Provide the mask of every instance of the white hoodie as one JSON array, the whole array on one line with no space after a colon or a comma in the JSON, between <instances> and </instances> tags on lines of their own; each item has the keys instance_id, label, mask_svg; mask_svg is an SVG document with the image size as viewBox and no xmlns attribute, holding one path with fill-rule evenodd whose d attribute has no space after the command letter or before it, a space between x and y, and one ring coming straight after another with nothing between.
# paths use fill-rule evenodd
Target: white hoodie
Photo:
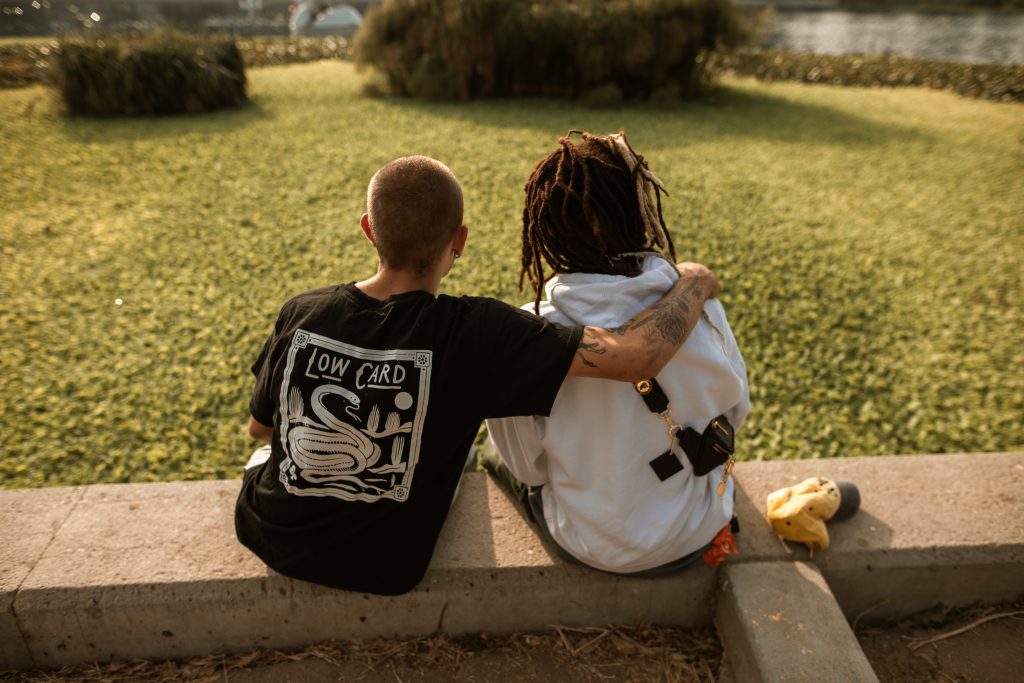
<instances>
[{"instance_id":1,"label":"white hoodie","mask_svg":"<svg viewBox=\"0 0 1024 683\"><path fill-rule=\"evenodd\" d=\"M630 383L588 378L566 377L549 417L518 417L486 421L491 438L504 463L522 483L541 486L546 525L557 543L580 561L608 572L631 573L654 568L696 551L708 544L733 515L733 484L731 478L724 496L715 493L722 476L721 466L703 477L696 477L684 452L676 443L673 449L685 468L662 483L648 463L670 447L666 424L652 413ZM674 422L702 432L713 418L723 413L737 431L751 409L745 365L719 300L705 302L704 314L685 343L657 378L669 398ZM545 319L564 324L616 328L660 299L679 277L675 266L665 259L654 255L645 258L642 273L635 277L579 273L556 276L546 284L547 301L541 303L540 312Z\"/></svg>"}]
</instances>

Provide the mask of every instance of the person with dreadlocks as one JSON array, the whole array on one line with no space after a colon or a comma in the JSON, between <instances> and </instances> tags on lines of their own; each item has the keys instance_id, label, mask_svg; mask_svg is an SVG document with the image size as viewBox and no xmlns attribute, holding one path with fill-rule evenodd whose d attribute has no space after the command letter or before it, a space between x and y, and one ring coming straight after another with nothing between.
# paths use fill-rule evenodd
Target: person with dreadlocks
<instances>
[{"instance_id":1,"label":"person with dreadlocks","mask_svg":"<svg viewBox=\"0 0 1024 683\"><path fill-rule=\"evenodd\" d=\"M547 545L563 558L613 573L651 576L681 569L704 555L714 565L732 540L727 530L733 514L732 431L739 428L751 408L745 365L719 300L710 299L703 303L701 318L685 343L659 374L633 385L594 378L570 377L563 382L549 415L487 420L492 448L485 455L484 466L513 493ZM520 289L527 278L536 296L526 307L551 322L631 330L634 317L656 301L676 283L675 250L660 209L664 185L629 144L623 131L606 137L572 131L536 167L526 184Z\"/></svg>"},{"instance_id":2,"label":"person with dreadlocks","mask_svg":"<svg viewBox=\"0 0 1024 683\"><path fill-rule=\"evenodd\" d=\"M468 229L463 222L463 192L453 172L440 161L415 155L390 161L371 178L360 228L379 256L377 271L369 277L300 293L285 303L252 368L256 380L250 401L249 434L268 444L250 457L236 506L236 537L272 568L287 576L350 590L391 595L409 591L423 578L482 419L547 412L567 374L632 381L665 366L697 321L699 307L719 289L713 273L698 264L679 264L679 282L661 301L617 332L583 325L557 326L492 298L437 294L441 282L466 249Z\"/></svg>"}]
</instances>

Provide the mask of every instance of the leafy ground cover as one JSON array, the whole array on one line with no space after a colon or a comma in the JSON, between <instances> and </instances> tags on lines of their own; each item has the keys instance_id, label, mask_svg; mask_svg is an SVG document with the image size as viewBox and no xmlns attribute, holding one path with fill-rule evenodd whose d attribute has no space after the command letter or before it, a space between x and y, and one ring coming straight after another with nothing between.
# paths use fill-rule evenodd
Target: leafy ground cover
<instances>
[{"instance_id":1,"label":"leafy ground cover","mask_svg":"<svg viewBox=\"0 0 1024 683\"><path fill-rule=\"evenodd\" d=\"M535 162L571 127L610 132L623 127L672 192L664 207L681 257L709 263L725 282L723 300L748 363L755 408L738 442L743 459L1011 449L1024 446L1024 324L1021 256L1024 251L1024 166L1021 105L968 100L923 89L869 90L730 79L712 101L659 110L641 106L595 111L564 102L536 101L433 104L364 97L351 64L325 62L252 71L250 107L201 116L118 121L62 118L52 92L39 87L0 91L0 301L0 482L6 487L236 476L252 444L243 433L251 380L247 370L284 299L307 288L370 275L376 263L357 226L367 181L378 166L401 154L424 153L446 161L464 183L472 242L445 285L445 292L485 294L520 303L531 297L516 291L522 186Z\"/></svg>"},{"instance_id":2,"label":"leafy ground cover","mask_svg":"<svg viewBox=\"0 0 1024 683\"><path fill-rule=\"evenodd\" d=\"M1024 101L1024 66L1016 65L955 63L888 55L851 56L780 52L750 49L740 49L732 52L715 54L712 58L712 70L721 73L755 77L763 81L799 81L807 83L826 83L836 85L872 87L921 86L955 92L963 96L1000 101Z\"/></svg>"}]
</instances>

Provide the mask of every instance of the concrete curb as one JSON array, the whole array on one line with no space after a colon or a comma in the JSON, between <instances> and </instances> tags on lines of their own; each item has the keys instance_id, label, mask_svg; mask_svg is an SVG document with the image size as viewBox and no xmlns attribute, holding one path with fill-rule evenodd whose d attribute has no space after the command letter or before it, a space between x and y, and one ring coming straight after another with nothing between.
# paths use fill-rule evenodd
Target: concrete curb
<instances>
[{"instance_id":1,"label":"concrete curb","mask_svg":"<svg viewBox=\"0 0 1024 683\"><path fill-rule=\"evenodd\" d=\"M467 475L426 577L416 590L399 597L381 597L330 589L288 578L271 571L234 540L232 511L239 482L212 482L97 486L80 489L80 502L28 572L12 601L24 651L4 660L4 666L52 666L140 657L181 657L217 651L245 651L254 647L293 648L324 640L425 635L440 631L457 634L485 631L540 630L552 624L579 625L649 621L697 625L708 622L716 577L711 567L698 567L683 584L678 577L649 580L631 580L564 563L551 558L504 494L482 474Z\"/></svg>"},{"instance_id":2,"label":"concrete curb","mask_svg":"<svg viewBox=\"0 0 1024 683\"><path fill-rule=\"evenodd\" d=\"M27 668L34 664L14 609L14 601L20 587L78 503L84 492L84 488L54 488L48 489L6 491L0 492L0 548L5 549L0 555L0 604L3 610L0 614L0 668Z\"/></svg>"},{"instance_id":3,"label":"concrete curb","mask_svg":"<svg viewBox=\"0 0 1024 683\"><path fill-rule=\"evenodd\" d=\"M803 562L756 562L724 566L722 574L722 587L715 616L715 624L735 678L746 683L764 683L805 681L809 683L879 683L874 673L821 573L813 565Z\"/></svg>"},{"instance_id":4,"label":"concrete curb","mask_svg":"<svg viewBox=\"0 0 1024 683\"><path fill-rule=\"evenodd\" d=\"M550 556L500 490L482 474L467 474L424 583L406 596L385 598L322 588L274 574L234 540L232 511L239 484L235 481L96 486L0 492L0 600L0 668L47 667L89 661L144 657L178 657L265 647L300 647L317 641L372 637L542 629L552 624L587 625L642 621L690 626L711 623L718 573L702 564L676 576L655 580L627 579L568 565ZM849 479L861 486L864 508L854 518L831 529L833 547L813 558L848 620L868 610L865 619L902 616L939 603L954 605L1024 595L1024 498L1024 453L888 457L740 464L737 469L740 554L724 566L734 591L756 591L742 585L745 563L786 565L806 558L806 550L780 543L761 516L767 492L813 475ZM756 642L729 640L725 651L759 647Z\"/></svg>"},{"instance_id":5,"label":"concrete curb","mask_svg":"<svg viewBox=\"0 0 1024 683\"><path fill-rule=\"evenodd\" d=\"M800 561L811 559L804 546L783 543L773 534L763 516L766 497L772 491L813 476L852 481L859 486L862 496L862 509L849 520L829 525L831 548L813 555L813 563L820 569L849 621L863 614L868 623L908 616L941 603L950 607L1009 599L1024 593L1024 457L1024 453L1010 453L890 456L794 461L740 463L738 480L737 514L742 521L755 520L742 528L740 563L785 559Z\"/></svg>"}]
</instances>

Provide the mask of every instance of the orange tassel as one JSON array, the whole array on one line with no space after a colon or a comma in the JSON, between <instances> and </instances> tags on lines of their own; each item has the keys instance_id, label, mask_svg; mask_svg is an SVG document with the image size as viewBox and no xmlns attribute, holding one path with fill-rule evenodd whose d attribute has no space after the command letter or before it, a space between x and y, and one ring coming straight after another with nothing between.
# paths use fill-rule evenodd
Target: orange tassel
<instances>
[{"instance_id":1,"label":"orange tassel","mask_svg":"<svg viewBox=\"0 0 1024 683\"><path fill-rule=\"evenodd\" d=\"M739 553L729 523L721 529L713 540L709 548L703 557L704 562L711 566L717 566L721 564L727 555Z\"/></svg>"}]
</instances>

